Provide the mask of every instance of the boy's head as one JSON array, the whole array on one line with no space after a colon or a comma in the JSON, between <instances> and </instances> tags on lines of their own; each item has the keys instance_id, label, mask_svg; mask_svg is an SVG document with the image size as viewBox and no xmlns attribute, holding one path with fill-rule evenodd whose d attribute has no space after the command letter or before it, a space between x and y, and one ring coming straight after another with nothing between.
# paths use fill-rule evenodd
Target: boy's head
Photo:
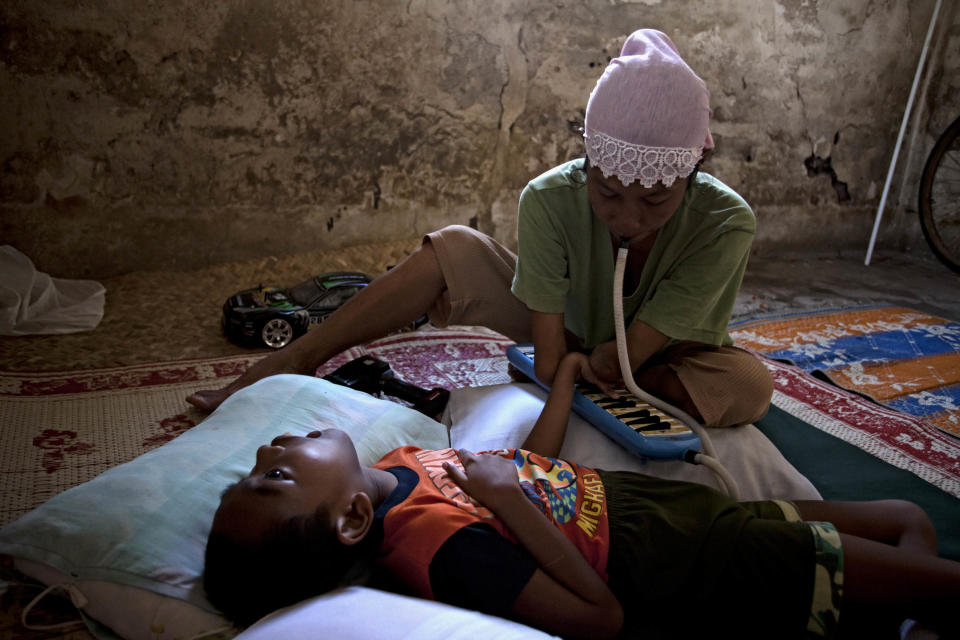
<instances>
[{"instance_id":1,"label":"boy's head","mask_svg":"<svg viewBox=\"0 0 960 640\"><path fill-rule=\"evenodd\" d=\"M271 611L336 587L363 556L366 545L362 545L373 522L373 506L364 488L364 472L348 434L336 429L310 432L306 437L283 435L258 449L255 464L249 475L225 491L215 515L206 550L204 587L211 602L239 624L248 624Z\"/></svg>"}]
</instances>

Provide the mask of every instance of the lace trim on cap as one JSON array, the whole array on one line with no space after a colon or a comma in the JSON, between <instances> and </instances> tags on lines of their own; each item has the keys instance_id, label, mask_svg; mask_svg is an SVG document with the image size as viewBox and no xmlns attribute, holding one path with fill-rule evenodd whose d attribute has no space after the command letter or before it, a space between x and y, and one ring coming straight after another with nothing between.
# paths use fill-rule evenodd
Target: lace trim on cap
<instances>
[{"instance_id":1,"label":"lace trim on cap","mask_svg":"<svg viewBox=\"0 0 960 640\"><path fill-rule=\"evenodd\" d=\"M670 187L676 179L689 177L703 155L703 147L684 148L680 147L656 147L634 144L597 132L585 133L586 149L591 165L599 167L605 179L615 174L625 187L637 180L646 188L650 188L658 182L663 182L664 186Z\"/></svg>"}]
</instances>

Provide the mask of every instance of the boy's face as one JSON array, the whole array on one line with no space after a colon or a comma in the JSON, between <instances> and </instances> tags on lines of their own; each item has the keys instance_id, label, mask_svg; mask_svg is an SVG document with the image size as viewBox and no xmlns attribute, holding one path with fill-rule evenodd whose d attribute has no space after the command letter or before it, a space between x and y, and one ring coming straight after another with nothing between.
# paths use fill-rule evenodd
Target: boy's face
<instances>
[{"instance_id":1,"label":"boy's face","mask_svg":"<svg viewBox=\"0 0 960 640\"><path fill-rule=\"evenodd\" d=\"M648 188L636 181L625 187L615 174L606 179L598 167L592 166L587 171L587 192L594 214L613 234L620 238L639 239L645 237L661 228L679 207L683 200L689 178L677 179L670 187L666 187L660 182Z\"/></svg>"},{"instance_id":2,"label":"boy's face","mask_svg":"<svg viewBox=\"0 0 960 640\"><path fill-rule=\"evenodd\" d=\"M314 513L319 505L325 505L332 514L351 498L358 478L362 477L361 468L353 442L345 432L332 428L302 436L283 435L275 438L270 444L259 447L256 456L256 463L248 476L224 493L218 513L219 526L227 526L236 531L245 530L254 536L271 524L297 515Z\"/></svg>"}]
</instances>

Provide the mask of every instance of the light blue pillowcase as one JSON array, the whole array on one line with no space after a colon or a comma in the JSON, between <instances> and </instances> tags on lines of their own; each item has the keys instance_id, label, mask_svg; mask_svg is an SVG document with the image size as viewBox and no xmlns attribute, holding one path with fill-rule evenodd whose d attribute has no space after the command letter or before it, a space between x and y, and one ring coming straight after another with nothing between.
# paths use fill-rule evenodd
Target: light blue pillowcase
<instances>
[{"instance_id":1,"label":"light blue pillowcase","mask_svg":"<svg viewBox=\"0 0 960 640\"><path fill-rule=\"evenodd\" d=\"M446 427L409 408L312 377L280 374L263 380L234 394L203 422L171 442L50 499L40 507L0 529L0 552L50 566L75 579L103 581L137 587L190 603L205 610L214 611L203 593L201 578L206 538L223 489L248 473L253 464L257 447L286 432L303 435L322 425L334 426L348 432L356 443L361 463L370 464L400 445L415 444L430 449L450 446Z\"/></svg>"}]
</instances>

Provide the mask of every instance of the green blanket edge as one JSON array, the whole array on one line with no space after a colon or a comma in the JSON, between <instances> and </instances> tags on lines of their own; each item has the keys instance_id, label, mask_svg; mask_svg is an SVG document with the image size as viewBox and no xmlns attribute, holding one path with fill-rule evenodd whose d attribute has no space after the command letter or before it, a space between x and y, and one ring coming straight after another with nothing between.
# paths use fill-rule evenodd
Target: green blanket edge
<instances>
[{"instance_id":1,"label":"green blanket edge","mask_svg":"<svg viewBox=\"0 0 960 640\"><path fill-rule=\"evenodd\" d=\"M854 446L847 443L808 424L775 406L771 406L766 416L754 424L799 471L810 480L826 500L870 500L898 498L911 501L922 507L932 520L937 532L940 556L960 561L960 500L909 472L895 467Z\"/></svg>"}]
</instances>

